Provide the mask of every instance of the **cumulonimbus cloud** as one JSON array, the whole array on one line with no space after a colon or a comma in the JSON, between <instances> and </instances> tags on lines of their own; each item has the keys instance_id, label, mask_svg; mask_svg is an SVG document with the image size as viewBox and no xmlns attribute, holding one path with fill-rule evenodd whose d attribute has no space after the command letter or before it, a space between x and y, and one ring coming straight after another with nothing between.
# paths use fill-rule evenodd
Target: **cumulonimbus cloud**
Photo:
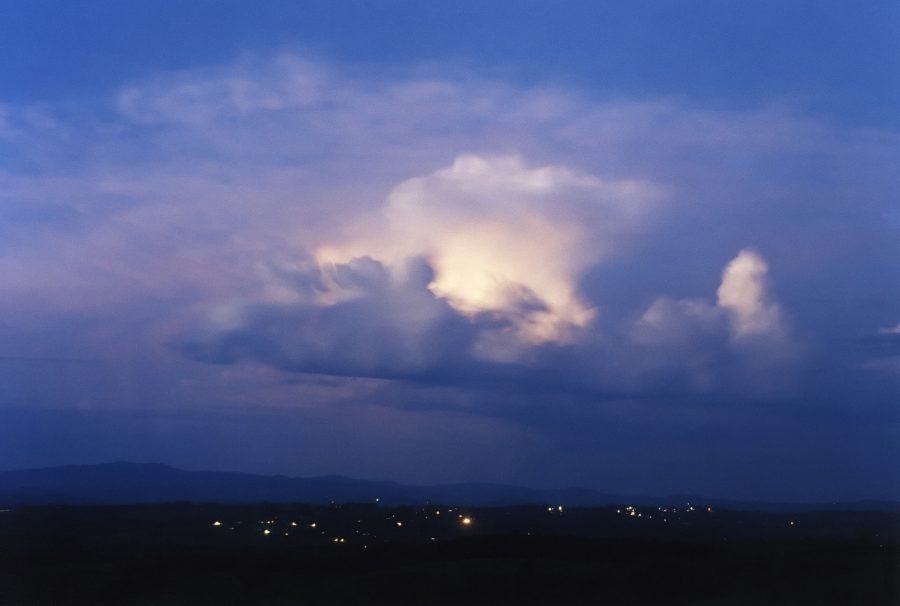
<instances>
[{"instance_id":1,"label":"cumulonimbus cloud","mask_svg":"<svg viewBox=\"0 0 900 606\"><path fill-rule=\"evenodd\" d=\"M366 376L417 376L454 365L478 377L517 364L552 382L565 371L594 386L614 376L635 377L622 392L638 393L649 371L698 377L698 384L712 384L732 358L781 361L792 336L855 330L823 321L832 311L817 308L820 288L830 296L894 302L894 288L866 278L896 268L894 223L884 222L886 201L896 199L896 145L877 133L828 127L781 106L722 111L660 99L600 101L575 90L483 79L474 74L436 69L364 74L286 53L246 58L226 65L158 74L124 84L95 106L4 107L3 144L21 161L0 171L0 271L6 280L0 306L9 324L39 332L55 321L72 322L73 349L170 357L164 344L190 333L192 357L221 362L243 358L290 370ZM834 176L839 189L790 171L752 171L798 162ZM737 249L734 242L751 242L767 255L743 251L725 268L718 294L705 289ZM836 239L828 251L806 246L847 228L873 237ZM897 321L891 307L866 321L889 327ZM866 204L831 194L837 190L865 192ZM769 283L768 263L781 275L777 298Z\"/></svg>"},{"instance_id":2,"label":"cumulonimbus cloud","mask_svg":"<svg viewBox=\"0 0 900 606\"><path fill-rule=\"evenodd\" d=\"M320 264L346 262L355 257L370 256L391 265L413 257L424 257L435 271L429 289L463 315L498 314L507 318L512 329L486 332L476 345L477 354L488 359L514 359L526 346L569 342L595 318L596 310L578 294L580 274L615 248L623 230L631 228L643 217L656 191L650 184L633 181L608 181L559 166L529 167L520 156L484 156L469 154L458 156L450 166L427 175L406 180L392 190L381 212L365 218L344 241L320 246L316 254Z\"/></svg>"},{"instance_id":3,"label":"cumulonimbus cloud","mask_svg":"<svg viewBox=\"0 0 900 606\"><path fill-rule=\"evenodd\" d=\"M262 265L263 294L251 300L224 303L212 312L207 333L181 342L180 348L199 359L226 363L247 356L285 369L365 376L422 376L483 363L520 363L543 345L564 346L589 335L598 309L579 292L583 273L623 247L646 220L661 191L647 181L608 180L559 165L531 166L518 155L492 156L463 153L447 167L404 180L392 188L379 209L348 219L341 230L318 234L312 257L293 263Z\"/></svg>"}]
</instances>

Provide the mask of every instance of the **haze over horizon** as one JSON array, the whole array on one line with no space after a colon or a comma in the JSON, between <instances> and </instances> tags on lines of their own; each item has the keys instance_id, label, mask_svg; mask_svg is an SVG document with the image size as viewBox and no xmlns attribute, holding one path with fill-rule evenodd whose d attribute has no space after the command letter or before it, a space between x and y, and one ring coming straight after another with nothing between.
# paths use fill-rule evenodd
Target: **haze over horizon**
<instances>
[{"instance_id":1,"label":"haze over horizon","mask_svg":"<svg viewBox=\"0 0 900 606\"><path fill-rule=\"evenodd\" d=\"M700 494L733 499L804 501L900 499L900 81L899 3L522 2L241 2L0 1L0 458L0 469L118 461L161 462L181 468L309 476L332 474L417 485L477 481L537 487L581 486L615 494Z\"/></svg>"}]
</instances>

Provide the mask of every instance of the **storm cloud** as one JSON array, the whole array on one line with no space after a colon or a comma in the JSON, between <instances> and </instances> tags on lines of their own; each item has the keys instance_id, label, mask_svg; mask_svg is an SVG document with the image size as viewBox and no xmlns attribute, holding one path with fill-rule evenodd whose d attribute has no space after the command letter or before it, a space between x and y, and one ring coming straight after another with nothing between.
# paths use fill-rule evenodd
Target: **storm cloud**
<instances>
[{"instance_id":1,"label":"storm cloud","mask_svg":"<svg viewBox=\"0 0 900 606\"><path fill-rule=\"evenodd\" d=\"M137 75L90 95L45 103L4 103L0 108L0 150L9 160L0 171L0 332L7 356L36 360L28 372L7 364L1 406L126 411L150 406L255 415L290 410L322 431L297 431L312 443L330 430L348 440L361 431L399 467L405 458L392 450L394 434L419 448L424 430L438 436L433 456L450 452L478 467L478 456L455 441L490 451L500 470L530 465L547 475L570 473L540 461L543 452L559 455L568 439L584 452L603 443L646 461L625 435L653 435L676 449L681 435L715 435L713 441L738 459L818 410L829 420L802 443L803 461L815 461L839 436L849 416L852 435L866 435L873 422L884 445L896 433L900 370L897 336L900 317L900 183L897 133L812 117L789 100L773 99L743 107L721 107L666 95L611 96L570 84L529 82L442 64L363 69L294 51L243 54L225 63ZM34 379L61 358L85 365L55 374L53 389ZM596 452L589 464L639 490ZM760 440L730 443L740 422L753 427ZM896 452L886 446L856 461L887 460ZM518 458L491 439L494 434L527 453ZM367 470L365 449L358 446L354 466ZM568 449L558 461L578 461Z\"/></svg>"}]
</instances>

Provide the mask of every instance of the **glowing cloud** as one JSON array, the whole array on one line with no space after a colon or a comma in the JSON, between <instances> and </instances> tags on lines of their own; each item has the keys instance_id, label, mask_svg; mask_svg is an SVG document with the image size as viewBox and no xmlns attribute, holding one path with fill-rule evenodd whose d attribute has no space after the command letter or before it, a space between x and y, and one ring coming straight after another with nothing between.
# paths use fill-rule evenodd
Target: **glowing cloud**
<instances>
[{"instance_id":1,"label":"glowing cloud","mask_svg":"<svg viewBox=\"0 0 900 606\"><path fill-rule=\"evenodd\" d=\"M523 347L550 342L567 343L594 318L596 311L578 295L577 286L580 274L612 249L619 231L640 216L653 191L645 184L625 181L609 182L557 166L530 168L517 156L489 157L462 155L449 167L423 177L412 178L393 188L380 215L353 229L343 244L320 246L316 256L322 265L345 262L355 257L369 256L394 267L410 257L425 257L435 272L428 288L464 315L500 314L515 328L485 333L475 348L480 357L499 360L516 358Z\"/></svg>"}]
</instances>

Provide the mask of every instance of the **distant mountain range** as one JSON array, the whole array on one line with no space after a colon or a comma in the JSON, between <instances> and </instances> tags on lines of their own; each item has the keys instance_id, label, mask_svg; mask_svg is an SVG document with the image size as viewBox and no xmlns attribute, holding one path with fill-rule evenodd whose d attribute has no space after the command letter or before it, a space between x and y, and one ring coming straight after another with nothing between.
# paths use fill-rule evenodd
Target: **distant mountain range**
<instances>
[{"instance_id":1,"label":"distant mountain range","mask_svg":"<svg viewBox=\"0 0 900 606\"><path fill-rule=\"evenodd\" d=\"M676 495L659 497L614 495L583 488L553 489L533 489L509 485L482 483L443 484L426 486L409 486L391 482L358 480L339 476L301 478L229 472L185 471L167 465L118 462L93 465L73 465L36 469L0 472L0 506L64 504L78 505L111 504L144 504L182 501L212 503L300 502L313 504L342 503L378 503L386 505L415 505L433 503L474 506L493 506L527 504L575 506L600 506L616 504L653 505L695 505L734 509L766 511L821 510L859 511L863 510L900 511L900 501L864 501L837 503L772 503L716 499L689 495Z\"/></svg>"}]
</instances>

